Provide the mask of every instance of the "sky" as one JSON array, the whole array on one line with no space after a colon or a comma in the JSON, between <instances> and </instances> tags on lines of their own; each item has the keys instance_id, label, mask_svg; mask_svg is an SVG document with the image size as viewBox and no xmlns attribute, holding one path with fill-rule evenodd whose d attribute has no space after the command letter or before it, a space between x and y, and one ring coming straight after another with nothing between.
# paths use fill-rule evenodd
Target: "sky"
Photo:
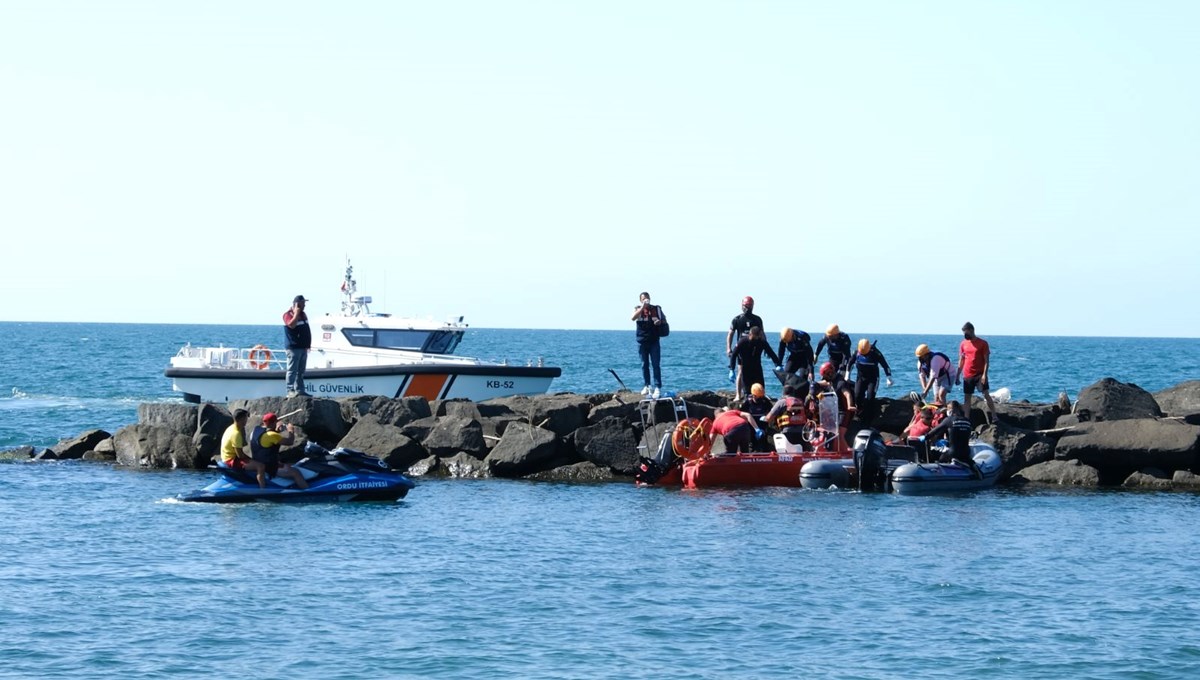
<instances>
[{"instance_id":1,"label":"sky","mask_svg":"<svg viewBox=\"0 0 1200 680\"><path fill-rule=\"evenodd\" d=\"M4 236L0 320L274 324L296 294L308 296L310 313L336 310L347 257L375 311L465 320L482 328L626 329L639 292L649 291L677 330L724 330L748 294L771 333L784 325L815 331L835 322L848 332L953 333L969 318L981 335L1199 336L1200 110L1199 3L1170 1L824 2L789 1L231 2L0 0L0 214Z\"/></svg>"}]
</instances>

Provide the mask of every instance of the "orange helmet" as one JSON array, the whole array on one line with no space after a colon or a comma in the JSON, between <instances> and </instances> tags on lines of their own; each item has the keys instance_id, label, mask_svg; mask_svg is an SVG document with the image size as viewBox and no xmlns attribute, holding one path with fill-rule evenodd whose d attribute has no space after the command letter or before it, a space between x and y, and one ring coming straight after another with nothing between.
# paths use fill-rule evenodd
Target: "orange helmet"
<instances>
[{"instance_id":1,"label":"orange helmet","mask_svg":"<svg viewBox=\"0 0 1200 680\"><path fill-rule=\"evenodd\" d=\"M825 333L827 337L832 337L839 334L840 330L839 326L835 323L830 325L827 329Z\"/></svg>"},{"instance_id":2,"label":"orange helmet","mask_svg":"<svg viewBox=\"0 0 1200 680\"><path fill-rule=\"evenodd\" d=\"M789 327L784 327L780 332L780 340L785 343L790 342L794 336L794 331Z\"/></svg>"},{"instance_id":3,"label":"orange helmet","mask_svg":"<svg viewBox=\"0 0 1200 680\"><path fill-rule=\"evenodd\" d=\"M751 387L751 394L755 397L762 398L765 394L765 389L761 383L754 383Z\"/></svg>"},{"instance_id":4,"label":"orange helmet","mask_svg":"<svg viewBox=\"0 0 1200 680\"><path fill-rule=\"evenodd\" d=\"M928 345L923 343L917 346L915 350L915 356L919 358L924 356L930 353L930 349Z\"/></svg>"},{"instance_id":5,"label":"orange helmet","mask_svg":"<svg viewBox=\"0 0 1200 680\"><path fill-rule=\"evenodd\" d=\"M857 348L859 354L866 355L870 352L871 346L870 340L866 338L862 338L858 343Z\"/></svg>"}]
</instances>

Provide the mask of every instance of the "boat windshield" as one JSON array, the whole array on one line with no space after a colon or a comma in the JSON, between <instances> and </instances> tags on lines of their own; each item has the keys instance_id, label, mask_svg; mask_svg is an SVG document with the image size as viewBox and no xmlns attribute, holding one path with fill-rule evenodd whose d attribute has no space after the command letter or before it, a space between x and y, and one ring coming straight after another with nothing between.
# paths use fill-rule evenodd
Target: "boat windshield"
<instances>
[{"instance_id":1,"label":"boat windshield","mask_svg":"<svg viewBox=\"0 0 1200 680\"><path fill-rule=\"evenodd\" d=\"M428 331L424 330L396 329L343 329L343 334L353 346L405 350L437 354L447 354L452 353L461 340L462 330L440 330Z\"/></svg>"}]
</instances>

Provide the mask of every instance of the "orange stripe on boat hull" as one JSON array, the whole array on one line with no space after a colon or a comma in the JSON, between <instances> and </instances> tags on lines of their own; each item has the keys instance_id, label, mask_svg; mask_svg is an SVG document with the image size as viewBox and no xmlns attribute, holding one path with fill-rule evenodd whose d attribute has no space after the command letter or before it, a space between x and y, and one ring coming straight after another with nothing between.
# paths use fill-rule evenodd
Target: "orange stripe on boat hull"
<instances>
[{"instance_id":1,"label":"orange stripe on boat hull","mask_svg":"<svg viewBox=\"0 0 1200 680\"><path fill-rule=\"evenodd\" d=\"M439 398L449 376L448 374L421 374L413 376L402 396L419 396L431 401Z\"/></svg>"}]
</instances>

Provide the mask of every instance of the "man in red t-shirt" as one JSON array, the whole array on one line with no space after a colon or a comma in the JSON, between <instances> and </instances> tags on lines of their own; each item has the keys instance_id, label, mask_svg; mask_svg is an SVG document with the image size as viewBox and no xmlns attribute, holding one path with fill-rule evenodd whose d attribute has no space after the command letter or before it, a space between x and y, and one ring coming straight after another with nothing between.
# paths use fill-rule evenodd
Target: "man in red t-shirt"
<instances>
[{"instance_id":1,"label":"man in red t-shirt","mask_svg":"<svg viewBox=\"0 0 1200 680\"><path fill-rule=\"evenodd\" d=\"M750 452L755 438L761 438L763 433L750 414L735 409L719 408L710 431L710 439L715 440L716 436L722 435L727 454Z\"/></svg>"},{"instance_id":2,"label":"man in red t-shirt","mask_svg":"<svg viewBox=\"0 0 1200 680\"><path fill-rule=\"evenodd\" d=\"M964 411L969 417L973 392L977 389L982 393L988 407L989 423L994 423L996 419L995 405L989 391L988 373L990 364L990 348L986 341L976 336L972 322L966 322L962 328L964 339L961 343L956 378L956 384L962 383L964 392Z\"/></svg>"}]
</instances>

